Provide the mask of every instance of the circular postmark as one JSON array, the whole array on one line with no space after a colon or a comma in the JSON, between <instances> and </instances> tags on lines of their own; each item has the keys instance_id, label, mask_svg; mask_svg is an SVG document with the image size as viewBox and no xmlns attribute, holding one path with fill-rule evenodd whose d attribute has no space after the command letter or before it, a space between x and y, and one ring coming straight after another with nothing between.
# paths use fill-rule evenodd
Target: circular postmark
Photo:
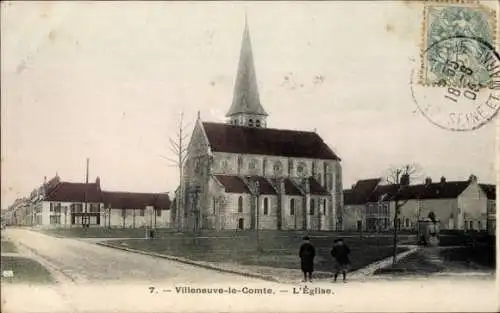
<instances>
[{"instance_id":1,"label":"circular postmark","mask_svg":"<svg viewBox=\"0 0 500 313\"><path fill-rule=\"evenodd\" d=\"M433 124L444 129L454 131L469 131L477 129L490 122L497 114L500 108L500 57L491 44L480 38L463 36L454 36L436 42L429 46L421 55L421 72L413 71L410 85L413 99L420 113Z\"/></svg>"}]
</instances>

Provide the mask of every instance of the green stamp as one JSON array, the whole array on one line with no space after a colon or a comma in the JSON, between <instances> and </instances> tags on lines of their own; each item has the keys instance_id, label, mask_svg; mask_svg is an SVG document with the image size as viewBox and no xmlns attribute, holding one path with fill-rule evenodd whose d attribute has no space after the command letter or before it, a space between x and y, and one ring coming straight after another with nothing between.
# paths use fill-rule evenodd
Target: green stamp
<instances>
[{"instance_id":1,"label":"green stamp","mask_svg":"<svg viewBox=\"0 0 500 313\"><path fill-rule=\"evenodd\" d=\"M421 71L421 84L429 85L464 86L471 83L484 87L492 82L492 72L484 61L484 56L490 52L486 45L494 46L495 39L494 24L495 15L488 9L477 5L445 4L426 5L424 16L424 50ZM455 75L455 72L460 72L464 75ZM463 40L468 37L472 40ZM449 75L451 70L454 75Z\"/></svg>"}]
</instances>

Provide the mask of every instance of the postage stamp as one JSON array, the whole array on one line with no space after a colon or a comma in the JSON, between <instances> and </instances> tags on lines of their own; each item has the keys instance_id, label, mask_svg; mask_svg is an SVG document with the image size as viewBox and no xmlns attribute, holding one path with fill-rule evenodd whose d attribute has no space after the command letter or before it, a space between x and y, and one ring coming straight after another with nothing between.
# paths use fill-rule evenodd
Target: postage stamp
<instances>
[{"instance_id":1,"label":"postage stamp","mask_svg":"<svg viewBox=\"0 0 500 313\"><path fill-rule=\"evenodd\" d=\"M423 16L423 30L421 64L421 72L420 83L429 86L442 83L443 78L450 83L448 72L444 68L448 60L473 69L474 73L470 74L482 84L489 82L491 78L485 64L480 61L480 57L488 52L489 48L479 42L485 42L494 47L496 40L496 15L495 11L475 3L462 1L455 3L451 1L445 2L430 2L425 4ZM475 41L464 41L458 39L464 37L475 38ZM445 40L451 38L457 38L456 40ZM451 81L456 85L456 81Z\"/></svg>"},{"instance_id":2,"label":"postage stamp","mask_svg":"<svg viewBox=\"0 0 500 313\"><path fill-rule=\"evenodd\" d=\"M420 67L418 77L413 72L411 84L413 98L423 116L435 125L444 129L456 131L467 131L474 130L490 122L496 115L500 107L500 70L499 55L495 48L496 37L495 22L496 18L494 10L472 3L441 3L426 3L423 16L424 24Z\"/></svg>"}]
</instances>

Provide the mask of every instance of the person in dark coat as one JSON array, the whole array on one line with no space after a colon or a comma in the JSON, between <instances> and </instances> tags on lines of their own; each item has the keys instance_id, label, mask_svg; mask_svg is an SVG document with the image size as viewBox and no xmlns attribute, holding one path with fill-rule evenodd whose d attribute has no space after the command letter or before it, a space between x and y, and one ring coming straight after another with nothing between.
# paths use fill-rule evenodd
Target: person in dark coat
<instances>
[{"instance_id":1,"label":"person in dark coat","mask_svg":"<svg viewBox=\"0 0 500 313\"><path fill-rule=\"evenodd\" d=\"M336 281L338 276L341 271L343 276L343 281L346 282L346 273L348 269L348 265L350 264L349 256L350 250L348 246L344 243L343 239L335 239L333 247L331 251L331 255L335 260L335 270L334 281Z\"/></svg>"},{"instance_id":2,"label":"person in dark coat","mask_svg":"<svg viewBox=\"0 0 500 313\"><path fill-rule=\"evenodd\" d=\"M312 274L314 270L314 266L315 250L314 246L311 244L308 235L303 238L304 243L300 246L299 255L301 262L301 268L304 275L304 281L305 283L308 279L311 283L312 279Z\"/></svg>"}]
</instances>

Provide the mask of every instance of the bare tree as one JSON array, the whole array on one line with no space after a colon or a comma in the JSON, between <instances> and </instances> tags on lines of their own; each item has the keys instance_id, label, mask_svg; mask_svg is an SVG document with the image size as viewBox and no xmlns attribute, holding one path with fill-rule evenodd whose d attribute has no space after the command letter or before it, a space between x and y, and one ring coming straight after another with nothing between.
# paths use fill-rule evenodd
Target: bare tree
<instances>
[{"instance_id":1,"label":"bare tree","mask_svg":"<svg viewBox=\"0 0 500 313\"><path fill-rule=\"evenodd\" d=\"M176 211L174 214L175 223L177 224L177 231L181 231L179 220L180 217L179 212L181 212L183 205L182 197L183 193L183 165L187 157L188 141L189 135L186 130L189 125L184 125L184 113L181 111L177 127L177 132L175 138L169 137L169 148L174 157L169 157L161 155L159 156L161 157L169 162L171 167L178 167L179 175L179 193L176 199Z\"/></svg>"},{"instance_id":2,"label":"bare tree","mask_svg":"<svg viewBox=\"0 0 500 313\"><path fill-rule=\"evenodd\" d=\"M419 176L420 170L419 166L415 164L405 164L405 165L393 167L387 172L386 181L388 183L396 186L394 193L390 196L390 200L393 200L395 203L395 208L393 224L393 260L392 264L395 265L396 263L397 241L398 229L400 225L399 220L399 216L401 208L407 203L409 199L401 200L401 197L405 190L409 185L412 179L414 179Z\"/></svg>"}]
</instances>

